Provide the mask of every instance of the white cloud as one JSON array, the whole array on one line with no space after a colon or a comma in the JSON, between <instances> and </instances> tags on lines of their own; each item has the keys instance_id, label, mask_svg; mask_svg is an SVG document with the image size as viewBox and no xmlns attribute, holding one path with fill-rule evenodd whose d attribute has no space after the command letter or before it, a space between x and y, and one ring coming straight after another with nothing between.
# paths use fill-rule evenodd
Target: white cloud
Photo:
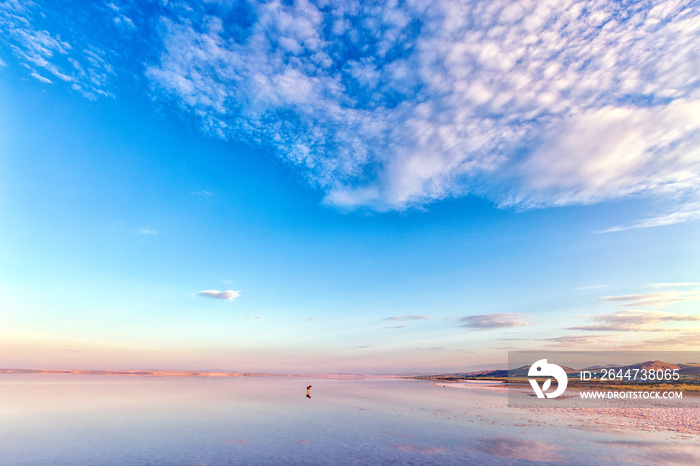
<instances>
[{"instance_id":1,"label":"white cloud","mask_svg":"<svg viewBox=\"0 0 700 466\"><path fill-rule=\"evenodd\" d=\"M44 83L48 83L49 84L53 82L49 79L42 76L35 72L31 72L30 75L36 79Z\"/></svg>"},{"instance_id":2,"label":"white cloud","mask_svg":"<svg viewBox=\"0 0 700 466\"><path fill-rule=\"evenodd\" d=\"M192 194L197 195L203 197L211 197L215 194L209 191L203 190L201 191L200 191L192 193Z\"/></svg>"},{"instance_id":3,"label":"white cloud","mask_svg":"<svg viewBox=\"0 0 700 466\"><path fill-rule=\"evenodd\" d=\"M146 76L158 101L171 103L195 118L201 128L216 137L241 141L277 154L306 175L309 182L325 192L324 202L337 207L401 210L468 193L486 197L501 207L530 208L593 203L636 195L666 202L664 209L646 219L604 229L599 233L672 224L700 218L700 13L692 1L620 2L612 0L511 1L450 0L371 3L355 0L321 2L272 0L266 3L165 1L150 19L130 4L107 3L91 19L121 38L144 34L117 52L74 29L62 35L38 26L39 7L14 1L0 4L0 38L19 61L45 80L59 79L90 98L108 94L118 57L145 61ZM125 47L141 48L145 38L154 48L140 54Z\"/></svg>"},{"instance_id":4,"label":"white cloud","mask_svg":"<svg viewBox=\"0 0 700 466\"><path fill-rule=\"evenodd\" d=\"M154 236L158 234L158 232L156 229L148 228L144 228L146 227L139 229L136 233L143 235L150 236Z\"/></svg>"},{"instance_id":5,"label":"white cloud","mask_svg":"<svg viewBox=\"0 0 700 466\"><path fill-rule=\"evenodd\" d=\"M5 43L17 58L19 64L29 69L31 76L45 83L51 82L48 75L70 84L71 88L93 100L100 96L113 97L109 90L109 81L115 76L114 67L110 62L115 56L97 45L94 39L82 34L79 29L72 30L73 21L57 21L52 24L50 18L73 13L71 10L53 11L34 2L7 1L0 4L0 43ZM90 17L91 26L100 21L100 17L95 15L95 11L85 11L85 17ZM48 25L52 31L40 28L37 24ZM61 34L55 31L61 29ZM68 35L71 39L64 39Z\"/></svg>"},{"instance_id":6,"label":"white cloud","mask_svg":"<svg viewBox=\"0 0 700 466\"><path fill-rule=\"evenodd\" d=\"M696 202L690 202L692 203L682 204L661 215L640 220L624 225L620 225L602 230L595 231L594 233L606 233L622 231L641 228L646 228L669 225L691 221L700 219L700 203Z\"/></svg>"},{"instance_id":7,"label":"white cloud","mask_svg":"<svg viewBox=\"0 0 700 466\"><path fill-rule=\"evenodd\" d=\"M652 293L612 296L605 296L598 298L602 301L607 302L621 302L626 307L666 307L672 304L676 303L700 300L700 290L696 289L681 291L663 291Z\"/></svg>"},{"instance_id":8,"label":"white cloud","mask_svg":"<svg viewBox=\"0 0 700 466\"><path fill-rule=\"evenodd\" d=\"M260 320L264 319L264 316L247 316L244 318L251 320Z\"/></svg>"},{"instance_id":9,"label":"white cloud","mask_svg":"<svg viewBox=\"0 0 700 466\"><path fill-rule=\"evenodd\" d=\"M384 320L401 321L424 320L430 319L434 318L432 316L424 315L399 315L395 316L391 316L384 319Z\"/></svg>"},{"instance_id":10,"label":"white cloud","mask_svg":"<svg viewBox=\"0 0 700 466\"><path fill-rule=\"evenodd\" d=\"M275 1L253 7L257 21L250 25L223 25L220 18L175 8L160 20L164 52L146 71L156 91L197 115L202 127L213 135L267 145L287 160L304 168L311 182L327 191L326 203L343 207L368 206L379 210L400 209L470 192L489 197L502 206L531 207L593 203L632 195L673 196L700 192L700 94L698 90L700 17L687 1L655 2L661 9L638 3L624 5L614 1L490 2L445 0L426 6L418 2L372 6L359 2L332 3L322 10L309 2L295 2L292 7ZM246 38L235 41L228 39L232 28ZM673 221L696 218L692 214Z\"/></svg>"},{"instance_id":11,"label":"white cloud","mask_svg":"<svg viewBox=\"0 0 700 466\"><path fill-rule=\"evenodd\" d=\"M575 288L575 290L581 290L579 291L588 290L605 288L608 286L606 285L592 285L590 286L583 286Z\"/></svg>"},{"instance_id":12,"label":"white cloud","mask_svg":"<svg viewBox=\"0 0 700 466\"><path fill-rule=\"evenodd\" d=\"M664 288L687 287L700 287L700 282L670 282L666 283L651 283L645 286L651 288Z\"/></svg>"},{"instance_id":13,"label":"white cloud","mask_svg":"<svg viewBox=\"0 0 700 466\"><path fill-rule=\"evenodd\" d=\"M569 328L569 330L608 331L664 331L669 329L662 324L669 322L696 322L700 321L700 316L673 314L663 312L632 310L626 310L603 315L593 316L588 317L594 324Z\"/></svg>"},{"instance_id":14,"label":"white cloud","mask_svg":"<svg viewBox=\"0 0 700 466\"><path fill-rule=\"evenodd\" d=\"M459 326L475 330L487 330L499 328L507 328L525 326L532 324L527 319L528 315L519 313L502 313L498 314L475 315L464 317L460 319L461 325Z\"/></svg>"},{"instance_id":15,"label":"white cloud","mask_svg":"<svg viewBox=\"0 0 700 466\"><path fill-rule=\"evenodd\" d=\"M569 336L562 336L543 339L540 341L545 341L547 346L567 348L587 349L594 348L611 348L613 344L619 342L619 338L618 335L573 335Z\"/></svg>"},{"instance_id":16,"label":"white cloud","mask_svg":"<svg viewBox=\"0 0 700 466\"><path fill-rule=\"evenodd\" d=\"M231 301L232 301L240 296L241 292L240 291L228 290L223 291L215 290L206 290L195 293L199 296Z\"/></svg>"}]
</instances>

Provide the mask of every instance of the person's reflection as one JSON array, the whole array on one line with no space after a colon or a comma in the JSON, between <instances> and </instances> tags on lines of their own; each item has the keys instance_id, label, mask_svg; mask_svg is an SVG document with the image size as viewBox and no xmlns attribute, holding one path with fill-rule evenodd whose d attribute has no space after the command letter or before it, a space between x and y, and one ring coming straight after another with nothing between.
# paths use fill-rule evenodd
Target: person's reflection
<instances>
[{"instance_id":1,"label":"person's reflection","mask_svg":"<svg viewBox=\"0 0 700 466\"><path fill-rule=\"evenodd\" d=\"M307 398L311 398L310 393L310 388L312 388L312 386L310 385L308 386L307 387L307 391L306 396Z\"/></svg>"}]
</instances>

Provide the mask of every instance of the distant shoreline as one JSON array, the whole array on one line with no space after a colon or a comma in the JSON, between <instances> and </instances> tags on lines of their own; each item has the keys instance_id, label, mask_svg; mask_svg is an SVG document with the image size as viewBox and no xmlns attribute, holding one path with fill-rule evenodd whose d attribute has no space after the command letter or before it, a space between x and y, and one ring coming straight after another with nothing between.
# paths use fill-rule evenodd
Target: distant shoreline
<instances>
[{"instance_id":1,"label":"distant shoreline","mask_svg":"<svg viewBox=\"0 0 700 466\"><path fill-rule=\"evenodd\" d=\"M66 375L92 375L115 376L143 377L206 378L260 377L314 378L319 379L339 379L343 380L364 379L413 379L413 376L391 375L348 374L342 373L315 373L293 374L220 371L161 370L93 370L71 369L0 369L0 374Z\"/></svg>"}]
</instances>

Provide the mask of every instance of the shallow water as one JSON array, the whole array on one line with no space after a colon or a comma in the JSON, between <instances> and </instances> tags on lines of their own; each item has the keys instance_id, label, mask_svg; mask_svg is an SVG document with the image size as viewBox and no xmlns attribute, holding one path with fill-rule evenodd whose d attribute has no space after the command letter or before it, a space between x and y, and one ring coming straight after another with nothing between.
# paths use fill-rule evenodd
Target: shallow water
<instances>
[{"instance_id":1,"label":"shallow water","mask_svg":"<svg viewBox=\"0 0 700 466\"><path fill-rule=\"evenodd\" d=\"M160 378L41 375L1 375L0 380L0 465L148 464L163 465L266 464L530 464L537 460L554 464L607 464L621 462L632 464L700 464L699 436L608 428L576 423L575 417L548 421L546 415L507 407L507 394L501 391L455 389L413 380L312 380L297 378ZM306 397L306 385L312 385L311 398Z\"/></svg>"}]
</instances>

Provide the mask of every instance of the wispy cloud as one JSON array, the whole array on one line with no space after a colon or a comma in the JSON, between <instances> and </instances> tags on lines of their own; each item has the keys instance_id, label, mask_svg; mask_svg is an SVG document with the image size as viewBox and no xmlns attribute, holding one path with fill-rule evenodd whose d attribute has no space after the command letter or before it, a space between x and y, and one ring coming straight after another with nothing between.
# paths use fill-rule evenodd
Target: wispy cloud
<instances>
[{"instance_id":1,"label":"wispy cloud","mask_svg":"<svg viewBox=\"0 0 700 466\"><path fill-rule=\"evenodd\" d=\"M34 78L44 83L45 83L49 84L53 82L49 79L43 76L42 76L35 72L31 72L30 75Z\"/></svg>"},{"instance_id":2,"label":"wispy cloud","mask_svg":"<svg viewBox=\"0 0 700 466\"><path fill-rule=\"evenodd\" d=\"M120 62L131 60L143 65L155 100L192 116L203 131L216 137L245 142L273 153L302 169L310 183L325 192L325 202L338 207L401 210L468 193L482 196L502 207L529 208L592 203L634 195L667 201L664 211L647 219L605 229L599 233L671 224L700 218L700 97L697 80L700 11L687 1L634 2L571 0L559 2L451 0L436 2L387 2L376 4L353 0L322 2L187 2L175 0L161 3L158 9L138 9L131 2L88 6L72 5L81 23L42 20L42 16L64 14L30 2L0 2L0 40L31 72L48 80L61 81L90 98L108 96Z\"/></svg>"},{"instance_id":3,"label":"wispy cloud","mask_svg":"<svg viewBox=\"0 0 700 466\"><path fill-rule=\"evenodd\" d=\"M114 14L113 20L114 24L118 26L128 30L132 30L136 29L136 26L132 19L125 13L123 8L118 6L113 3L109 3L106 5Z\"/></svg>"},{"instance_id":4,"label":"wispy cloud","mask_svg":"<svg viewBox=\"0 0 700 466\"><path fill-rule=\"evenodd\" d=\"M594 233L607 233L623 231L632 229L656 227L691 221L700 219L700 203L693 202L687 205L680 205L677 209L658 216L648 218L623 225L616 226L602 230L595 231Z\"/></svg>"},{"instance_id":5,"label":"wispy cloud","mask_svg":"<svg viewBox=\"0 0 700 466\"><path fill-rule=\"evenodd\" d=\"M158 230L150 228L144 228L141 228L135 232L142 235L153 236L158 234Z\"/></svg>"},{"instance_id":6,"label":"wispy cloud","mask_svg":"<svg viewBox=\"0 0 700 466\"><path fill-rule=\"evenodd\" d=\"M661 325L670 322L700 322L700 316L692 315L683 315L652 311L630 310L626 310L608 314L588 317L595 324L568 328L571 330L602 331L663 331L669 329Z\"/></svg>"},{"instance_id":7,"label":"wispy cloud","mask_svg":"<svg viewBox=\"0 0 700 466\"><path fill-rule=\"evenodd\" d=\"M264 316L247 316L244 318L251 320L260 320L264 319Z\"/></svg>"},{"instance_id":8,"label":"wispy cloud","mask_svg":"<svg viewBox=\"0 0 700 466\"><path fill-rule=\"evenodd\" d=\"M679 346L685 348L696 347L700 347L700 331L694 332L674 332L673 334L663 337L650 339L643 342L636 347L640 346L645 347L660 348L674 346Z\"/></svg>"},{"instance_id":9,"label":"wispy cloud","mask_svg":"<svg viewBox=\"0 0 700 466\"><path fill-rule=\"evenodd\" d=\"M571 335L567 336L562 336L543 339L539 340L546 343L546 346L577 349L586 348L599 348L604 347L609 348L611 344L620 340L615 335Z\"/></svg>"},{"instance_id":10,"label":"wispy cloud","mask_svg":"<svg viewBox=\"0 0 700 466\"><path fill-rule=\"evenodd\" d=\"M382 327L385 329L398 329L405 328L408 326L406 325L399 325L395 326L388 326Z\"/></svg>"},{"instance_id":11,"label":"wispy cloud","mask_svg":"<svg viewBox=\"0 0 700 466\"><path fill-rule=\"evenodd\" d=\"M31 76L45 83L51 82L47 75L69 84L71 88L92 100L100 96L109 97L113 96L109 89L111 80L115 75L114 64L109 62L117 55L105 49L92 38L77 28L71 29L75 21L49 21L48 17L59 17L70 14L71 18L89 17L90 26L94 26L101 21L107 21L108 17L100 15L100 8L75 14L70 8L86 8L77 4L60 11L52 11L48 8L33 2L24 2L11 1L0 3L0 42L5 43L21 64L30 70ZM55 28L51 31L40 28L37 24ZM106 24L99 24L100 31L104 32Z\"/></svg>"},{"instance_id":12,"label":"wispy cloud","mask_svg":"<svg viewBox=\"0 0 700 466\"><path fill-rule=\"evenodd\" d=\"M700 282L673 282L669 283L652 283L645 285L649 288L673 288L696 287L700 287Z\"/></svg>"},{"instance_id":13,"label":"wispy cloud","mask_svg":"<svg viewBox=\"0 0 700 466\"><path fill-rule=\"evenodd\" d=\"M575 288L575 289L580 291L605 288L608 286L606 285L593 285L591 286L583 286Z\"/></svg>"},{"instance_id":14,"label":"wispy cloud","mask_svg":"<svg viewBox=\"0 0 700 466\"><path fill-rule=\"evenodd\" d=\"M228 290L223 291L213 290L205 290L195 293L201 297L206 297L224 300L232 301L240 296L241 292L240 291Z\"/></svg>"},{"instance_id":15,"label":"wispy cloud","mask_svg":"<svg viewBox=\"0 0 700 466\"><path fill-rule=\"evenodd\" d=\"M700 292L693 290L688 291L668 291L653 293L628 295L610 296L605 296L598 298L602 301L607 302L621 302L626 307L666 307L674 303L700 300Z\"/></svg>"},{"instance_id":16,"label":"wispy cloud","mask_svg":"<svg viewBox=\"0 0 700 466\"><path fill-rule=\"evenodd\" d=\"M213 135L260 144L305 169L310 181L327 192L326 203L343 207L368 206L377 210L402 209L469 192L486 196L502 206L531 207L595 203L603 200L641 194L670 199L700 193L700 111L696 79L699 59L694 47L700 32L694 25L700 13L684 2L622 3L610 0L550 2L448 0L430 4L415 2L375 5L352 1L332 3L322 8L311 2L269 2L253 5L233 20L228 7L206 10L170 2L159 21L163 52L146 70L156 95L196 115L202 128ZM696 218L696 212L649 219L646 224L666 224Z\"/></svg>"},{"instance_id":17,"label":"wispy cloud","mask_svg":"<svg viewBox=\"0 0 700 466\"><path fill-rule=\"evenodd\" d=\"M495 314L475 315L464 317L458 321L462 323L461 327L469 328L473 330L486 330L500 328L505 328L526 326L532 324L527 319L528 315L519 313L501 313L499 314Z\"/></svg>"},{"instance_id":18,"label":"wispy cloud","mask_svg":"<svg viewBox=\"0 0 700 466\"><path fill-rule=\"evenodd\" d=\"M211 197L215 194L213 192L202 190L203 191L194 192L191 194L203 197Z\"/></svg>"},{"instance_id":19,"label":"wispy cloud","mask_svg":"<svg viewBox=\"0 0 700 466\"><path fill-rule=\"evenodd\" d=\"M444 347L415 347L414 350L418 351L422 351L437 352L446 351L446 348Z\"/></svg>"},{"instance_id":20,"label":"wispy cloud","mask_svg":"<svg viewBox=\"0 0 700 466\"><path fill-rule=\"evenodd\" d=\"M431 319L434 317L427 315L398 315L396 316L391 316L384 319L386 321L403 321L424 320Z\"/></svg>"}]
</instances>

